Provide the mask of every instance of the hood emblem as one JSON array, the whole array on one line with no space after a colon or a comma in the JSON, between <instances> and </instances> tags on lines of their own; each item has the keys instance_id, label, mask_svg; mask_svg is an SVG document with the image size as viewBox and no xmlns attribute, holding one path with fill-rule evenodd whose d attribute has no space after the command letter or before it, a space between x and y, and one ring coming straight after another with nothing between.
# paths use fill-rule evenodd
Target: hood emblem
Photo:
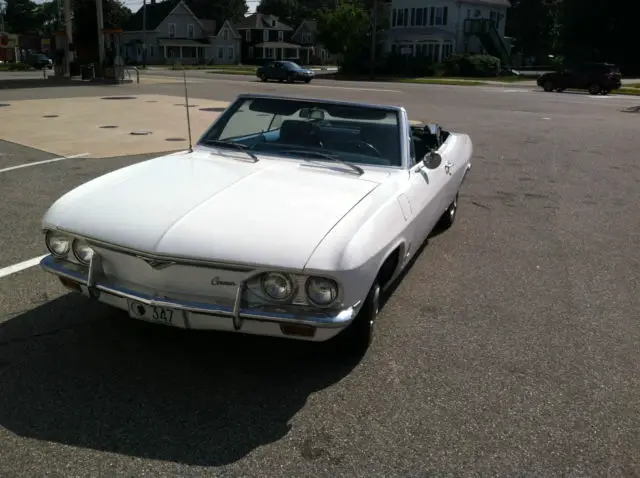
<instances>
[{"instance_id":1,"label":"hood emblem","mask_svg":"<svg viewBox=\"0 0 640 478\"><path fill-rule=\"evenodd\" d=\"M175 264L175 262L173 261L167 260L163 260L151 259L138 256L138 257L144 261L152 268L156 270L158 270L163 269Z\"/></svg>"},{"instance_id":2,"label":"hood emblem","mask_svg":"<svg viewBox=\"0 0 640 478\"><path fill-rule=\"evenodd\" d=\"M238 285L235 282L231 281L226 281L222 280L219 276L215 276L217 277L212 278L210 283L214 286L219 286L217 285L226 286L234 286Z\"/></svg>"}]
</instances>

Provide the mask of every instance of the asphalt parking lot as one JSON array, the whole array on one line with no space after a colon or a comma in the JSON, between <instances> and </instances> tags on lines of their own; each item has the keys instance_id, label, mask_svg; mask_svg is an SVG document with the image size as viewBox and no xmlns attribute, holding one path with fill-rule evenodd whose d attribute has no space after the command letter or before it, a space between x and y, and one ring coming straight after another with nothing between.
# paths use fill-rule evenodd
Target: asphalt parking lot
<instances>
[{"instance_id":1,"label":"asphalt parking lot","mask_svg":"<svg viewBox=\"0 0 640 478\"><path fill-rule=\"evenodd\" d=\"M457 222L451 230L430 239L381 312L376 343L361 363L341 363L305 344L218 334L187 333L135 323L100 305L69 293L36 266L15 272L11 267L46 254L39 228L42 215L58 196L89 179L150 156L81 157L14 168L54 158L52 154L0 140L0 401L0 477L63 476L466 476L474 474L505 476L640 476L640 155L640 113L625 112L640 104L640 98L541 93L524 88L487 88L317 81L309 85L262 84L246 78L190 79L189 92L194 99L229 101L243 90L403 104L415 119L436 120L448 128L470 133L476 147L473 168L461 194ZM0 105L28 99L143 94L182 96L182 85L172 82L101 88L96 86L0 90ZM10 106L0 108L3 120L11 117Z\"/></svg>"}]
</instances>

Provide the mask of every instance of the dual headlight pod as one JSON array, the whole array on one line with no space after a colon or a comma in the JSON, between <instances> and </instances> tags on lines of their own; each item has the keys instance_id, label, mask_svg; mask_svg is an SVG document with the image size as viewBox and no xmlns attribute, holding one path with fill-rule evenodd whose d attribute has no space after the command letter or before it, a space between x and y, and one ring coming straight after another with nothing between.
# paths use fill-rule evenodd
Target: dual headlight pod
<instances>
[{"instance_id":1,"label":"dual headlight pod","mask_svg":"<svg viewBox=\"0 0 640 478\"><path fill-rule=\"evenodd\" d=\"M67 259L70 250L79 262L85 265L89 265L94 252L87 242L81 239L74 239L57 231L48 230L45 236L46 247L53 256L62 259Z\"/></svg>"},{"instance_id":2,"label":"dual headlight pod","mask_svg":"<svg viewBox=\"0 0 640 478\"><path fill-rule=\"evenodd\" d=\"M277 272L270 272L262 275L261 280L262 291L266 296L275 301L280 302L285 302L290 300L297 294L296 285L292 278L288 274ZM338 285L334 280L322 277L310 277L306 280L305 287L305 291L308 301L312 304L317 306L324 307L331 305L338 298Z\"/></svg>"}]
</instances>

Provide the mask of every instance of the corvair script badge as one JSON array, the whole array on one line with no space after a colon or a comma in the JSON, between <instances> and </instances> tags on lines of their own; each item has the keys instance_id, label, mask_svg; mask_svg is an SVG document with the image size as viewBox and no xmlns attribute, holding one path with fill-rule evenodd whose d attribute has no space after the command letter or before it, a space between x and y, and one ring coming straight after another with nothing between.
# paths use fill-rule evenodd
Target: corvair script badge
<instances>
[{"instance_id":1,"label":"corvair script badge","mask_svg":"<svg viewBox=\"0 0 640 478\"><path fill-rule=\"evenodd\" d=\"M231 281L226 281L222 280L218 275L211 280L211 285L216 286L220 285L225 286L234 286L238 285L235 282Z\"/></svg>"}]
</instances>

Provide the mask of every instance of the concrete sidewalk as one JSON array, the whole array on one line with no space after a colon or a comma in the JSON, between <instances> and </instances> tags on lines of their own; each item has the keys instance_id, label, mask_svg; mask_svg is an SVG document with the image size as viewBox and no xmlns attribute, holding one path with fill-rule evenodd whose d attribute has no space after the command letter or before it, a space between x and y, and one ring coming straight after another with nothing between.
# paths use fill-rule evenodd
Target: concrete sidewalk
<instances>
[{"instance_id":1,"label":"concrete sidewalk","mask_svg":"<svg viewBox=\"0 0 640 478\"><path fill-rule=\"evenodd\" d=\"M188 148L186 112L183 97L160 95L144 95L126 96L122 95L107 97L62 98L50 99L13 101L3 108L3 114L12 119L4 122L0 131L0 139L45 151L60 156L68 156L87 153L92 157L109 157L149 153L155 153ZM224 102L189 98L192 139L194 143L204 131L228 104ZM131 134L149 131L149 134Z\"/></svg>"}]
</instances>

